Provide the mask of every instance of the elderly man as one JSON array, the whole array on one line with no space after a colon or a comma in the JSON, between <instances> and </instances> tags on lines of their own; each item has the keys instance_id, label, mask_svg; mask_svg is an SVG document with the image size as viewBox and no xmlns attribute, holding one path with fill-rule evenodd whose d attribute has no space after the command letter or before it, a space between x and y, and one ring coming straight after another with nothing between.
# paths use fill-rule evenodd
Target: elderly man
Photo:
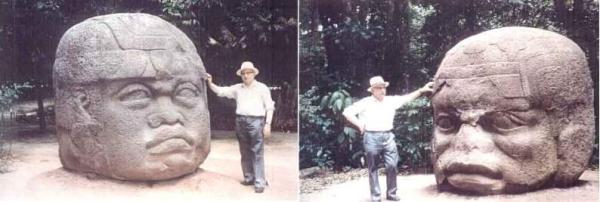
<instances>
[{"instance_id":1,"label":"elderly man","mask_svg":"<svg viewBox=\"0 0 600 202\"><path fill-rule=\"evenodd\" d=\"M274 104L268 87L264 84L255 80L255 76L259 73L258 69L254 67L253 63L247 61L242 63L241 67L236 73L244 82L226 87L222 87L215 85L212 81L212 76L208 74L208 82L211 90L221 97L225 97L236 100L236 135L238 139L241 156L242 169L244 178L241 184L246 185L255 185L255 193L262 193L267 183L265 178L263 153L264 149L263 136L269 136L271 131L271 127Z\"/></svg>"},{"instance_id":2,"label":"elderly man","mask_svg":"<svg viewBox=\"0 0 600 202\"><path fill-rule=\"evenodd\" d=\"M396 193L397 188L396 181L398 155L393 133L392 133L395 111L407 103L419 97L425 93L431 92L433 83L429 83L414 92L401 96L386 96L386 88L389 84L380 76L375 76L370 79L370 87L366 90L371 92L372 96L366 97L346 108L343 113L347 120L359 129L360 133L364 135L363 140L369 172L369 181L372 201L380 201L381 199L377 172L378 168L379 155L383 154L386 170L386 176L387 188L386 199L396 201L400 200ZM360 116L357 119L356 115Z\"/></svg>"},{"instance_id":3,"label":"elderly man","mask_svg":"<svg viewBox=\"0 0 600 202\"><path fill-rule=\"evenodd\" d=\"M572 41L556 33L539 29L522 27L508 27L487 31L467 38L448 51L435 76L435 92L432 97L434 112L433 165L438 187L442 190L457 190L482 194L519 193L550 186L568 186L574 184L585 169L592 151L594 136L593 87L584 52Z\"/></svg>"}]
</instances>

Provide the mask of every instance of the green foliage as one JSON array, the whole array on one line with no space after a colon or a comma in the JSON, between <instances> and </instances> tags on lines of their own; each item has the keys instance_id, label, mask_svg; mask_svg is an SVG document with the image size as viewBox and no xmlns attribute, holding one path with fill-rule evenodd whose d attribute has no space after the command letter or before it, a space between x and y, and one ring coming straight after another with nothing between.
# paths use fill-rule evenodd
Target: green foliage
<instances>
[{"instance_id":1,"label":"green foliage","mask_svg":"<svg viewBox=\"0 0 600 202\"><path fill-rule=\"evenodd\" d=\"M17 100L22 93L23 90L33 87L28 83L27 82L22 84L15 83L7 85L0 85L0 111L4 111L9 109L12 105L15 100Z\"/></svg>"},{"instance_id":2,"label":"green foliage","mask_svg":"<svg viewBox=\"0 0 600 202\"><path fill-rule=\"evenodd\" d=\"M300 158L300 167L303 168L315 166L324 167L329 167L333 166L334 160L330 142L331 137L334 132L332 126L335 121L327 116L319 105L319 104L322 99L319 95L319 90L316 86L312 88L300 95L300 105L302 106L300 110L300 119L305 121L300 121L300 146L299 150Z\"/></svg>"},{"instance_id":3,"label":"green foliage","mask_svg":"<svg viewBox=\"0 0 600 202\"><path fill-rule=\"evenodd\" d=\"M303 168L315 166L324 167L332 167L337 170L341 170L343 167L348 166L358 167L362 166L361 159L363 155L361 140L361 136L352 128L345 126L342 113L345 108L352 104L352 97L350 97L348 92L342 89L328 93L322 96L319 95L319 87L313 87L300 95L300 103L302 107L300 111L300 120L307 120L300 123L300 167Z\"/></svg>"},{"instance_id":4,"label":"green foliage","mask_svg":"<svg viewBox=\"0 0 600 202\"><path fill-rule=\"evenodd\" d=\"M415 170L413 169L425 168L430 169L432 165L430 160L431 148L430 140L432 136L432 110L430 105L430 101L426 98L419 98L405 105L397 111L394 120L394 133L396 136L396 140L399 156L399 164L401 168Z\"/></svg>"}]
</instances>

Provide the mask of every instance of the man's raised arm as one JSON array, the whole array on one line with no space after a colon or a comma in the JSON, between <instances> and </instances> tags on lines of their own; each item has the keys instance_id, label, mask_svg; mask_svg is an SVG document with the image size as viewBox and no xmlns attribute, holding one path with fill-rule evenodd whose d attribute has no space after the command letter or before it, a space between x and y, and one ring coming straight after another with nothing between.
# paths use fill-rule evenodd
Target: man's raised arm
<instances>
[{"instance_id":1,"label":"man's raised arm","mask_svg":"<svg viewBox=\"0 0 600 202\"><path fill-rule=\"evenodd\" d=\"M433 87L434 83L433 82L429 82L422 87L404 96L408 97L407 98L407 102L409 102L416 99L426 93L430 93L433 92Z\"/></svg>"},{"instance_id":2,"label":"man's raised arm","mask_svg":"<svg viewBox=\"0 0 600 202\"><path fill-rule=\"evenodd\" d=\"M230 87L220 87L213 83L212 79L212 75L207 73L207 79L209 87L217 96L221 97L234 98L234 90Z\"/></svg>"}]
</instances>

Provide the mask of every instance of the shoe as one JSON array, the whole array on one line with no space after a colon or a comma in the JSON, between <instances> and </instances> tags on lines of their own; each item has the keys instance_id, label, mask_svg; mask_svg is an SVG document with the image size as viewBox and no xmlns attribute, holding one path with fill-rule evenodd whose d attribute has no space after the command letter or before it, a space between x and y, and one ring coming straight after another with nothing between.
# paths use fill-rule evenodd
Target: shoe
<instances>
[{"instance_id":1,"label":"shoe","mask_svg":"<svg viewBox=\"0 0 600 202\"><path fill-rule=\"evenodd\" d=\"M400 198L397 196L387 196L386 199L390 201L400 201Z\"/></svg>"},{"instance_id":2,"label":"shoe","mask_svg":"<svg viewBox=\"0 0 600 202\"><path fill-rule=\"evenodd\" d=\"M263 187L255 187L255 193L263 193L265 188Z\"/></svg>"},{"instance_id":3,"label":"shoe","mask_svg":"<svg viewBox=\"0 0 600 202\"><path fill-rule=\"evenodd\" d=\"M245 181L242 181L239 183L245 186L254 185L254 181L249 181L243 180Z\"/></svg>"}]
</instances>

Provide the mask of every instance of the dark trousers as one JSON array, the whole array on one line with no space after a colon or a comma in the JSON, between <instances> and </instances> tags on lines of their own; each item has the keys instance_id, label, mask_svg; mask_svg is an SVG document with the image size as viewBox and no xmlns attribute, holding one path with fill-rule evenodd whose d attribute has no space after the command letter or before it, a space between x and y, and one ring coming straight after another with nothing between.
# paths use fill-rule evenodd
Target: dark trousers
<instances>
[{"instance_id":1,"label":"dark trousers","mask_svg":"<svg viewBox=\"0 0 600 202\"><path fill-rule=\"evenodd\" d=\"M387 194L386 196L396 196L397 186L396 180L397 170L398 154L393 133L388 131L384 132L376 132L366 131L363 138L363 143L365 150L369 173L369 181L371 196L372 200L377 200L381 199L381 193L379 184L377 170L378 172L378 165L381 159L380 154L383 158L386 170Z\"/></svg>"},{"instance_id":2,"label":"dark trousers","mask_svg":"<svg viewBox=\"0 0 600 202\"><path fill-rule=\"evenodd\" d=\"M244 179L246 181L254 181L255 187L264 187L266 184L264 168L264 158L263 154L264 150L263 137L263 129L265 122L264 117L260 116L246 116L236 115L236 135L238 140L241 157L241 162Z\"/></svg>"}]
</instances>

